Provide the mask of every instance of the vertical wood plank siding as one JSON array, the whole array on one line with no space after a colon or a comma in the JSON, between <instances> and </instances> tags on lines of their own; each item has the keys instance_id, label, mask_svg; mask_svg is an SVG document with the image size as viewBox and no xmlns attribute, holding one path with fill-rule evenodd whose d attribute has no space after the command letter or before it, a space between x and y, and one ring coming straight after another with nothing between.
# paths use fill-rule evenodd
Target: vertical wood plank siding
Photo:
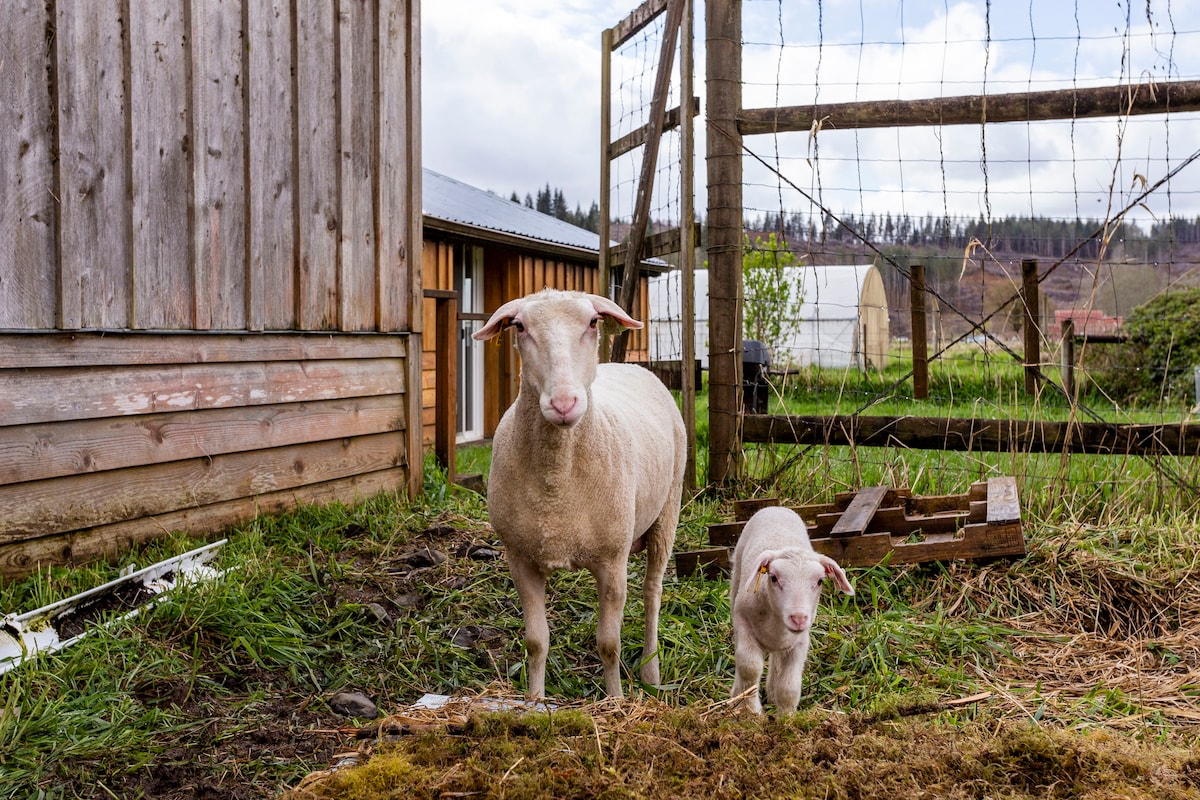
<instances>
[{"instance_id":1,"label":"vertical wood plank siding","mask_svg":"<svg viewBox=\"0 0 1200 800\"><path fill-rule=\"evenodd\" d=\"M206 536L256 515L306 502L351 501L382 490L419 490L421 465L419 0L74 0L55 3L17 0L0 4L0 243L0 580L46 565L113 556L131 545L181 528Z\"/></svg>"},{"instance_id":2,"label":"vertical wood plank siding","mask_svg":"<svg viewBox=\"0 0 1200 800\"><path fill-rule=\"evenodd\" d=\"M39 0L13 0L4 4L0 36L0 107L4 123L0 137L0 327L23 327L46 328L55 325L56 298L54 281L45 281L45 265L56 261L57 205L50 133L54 128L52 102L46 90L46 73L53 47L46 33L51 26L45 4Z\"/></svg>"}]
</instances>

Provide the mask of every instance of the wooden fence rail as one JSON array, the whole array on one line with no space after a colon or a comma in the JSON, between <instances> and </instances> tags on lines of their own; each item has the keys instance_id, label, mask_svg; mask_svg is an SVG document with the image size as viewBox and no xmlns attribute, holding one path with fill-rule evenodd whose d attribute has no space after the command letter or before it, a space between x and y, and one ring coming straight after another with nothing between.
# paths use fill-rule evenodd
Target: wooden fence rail
<instances>
[{"instance_id":1,"label":"wooden fence rail","mask_svg":"<svg viewBox=\"0 0 1200 800\"><path fill-rule=\"evenodd\" d=\"M939 417L831 415L819 416L748 415L743 419L743 440L749 443L776 443L808 445L896 446L915 449L979 452L1069 453L1105 455L1172 456L1200 456L1200 424L1118 424L1087 422L1048 422L984 419L958 419Z\"/></svg>"}]
</instances>

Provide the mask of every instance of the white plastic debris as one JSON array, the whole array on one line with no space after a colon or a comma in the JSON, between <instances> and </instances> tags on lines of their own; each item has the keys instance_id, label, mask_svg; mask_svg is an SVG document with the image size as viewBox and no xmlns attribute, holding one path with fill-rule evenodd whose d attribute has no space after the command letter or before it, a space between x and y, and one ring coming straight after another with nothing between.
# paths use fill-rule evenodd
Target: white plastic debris
<instances>
[{"instance_id":1,"label":"white plastic debris","mask_svg":"<svg viewBox=\"0 0 1200 800\"><path fill-rule=\"evenodd\" d=\"M121 577L102 585L35 610L21 614L7 613L0 624L0 675L41 653L50 653L66 648L86 636L92 629L64 639L59 633L65 621L112 596L120 589L141 587L153 597L118 617L107 621L105 625L136 615L144 608L154 606L163 593L182 585L214 579L222 574L206 564L228 540L221 540L136 571L123 570Z\"/></svg>"}]
</instances>

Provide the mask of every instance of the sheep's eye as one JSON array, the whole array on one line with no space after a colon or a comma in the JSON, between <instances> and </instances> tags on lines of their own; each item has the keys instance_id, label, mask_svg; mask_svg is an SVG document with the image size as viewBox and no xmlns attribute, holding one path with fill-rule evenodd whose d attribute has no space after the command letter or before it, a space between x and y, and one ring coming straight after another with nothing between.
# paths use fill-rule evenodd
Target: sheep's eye
<instances>
[{"instance_id":1,"label":"sheep's eye","mask_svg":"<svg viewBox=\"0 0 1200 800\"><path fill-rule=\"evenodd\" d=\"M774 574L770 574L770 579L772 583L778 583L778 576Z\"/></svg>"},{"instance_id":2,"label":"sheep's eye","mask_svg":"<svg viewBox=\"0 0 1200 800\"><path fill-rule=\"evenodd\" d=\"M516 320L512 320L511 327L515 328L518 333L522 333L525 331L525 327L522 322Z\"/></svg>"},{"instance_id":3,"label":"sheep's eye","mask_svg":"<svg viewBox=\"0 0 1200 800\"><path fill-rule=\"evenodd\" d=\"M592 329L596 329L598 326L600 320L599 316L595 316L590 320L589 327Z\"/></svg>"}]
</instances>

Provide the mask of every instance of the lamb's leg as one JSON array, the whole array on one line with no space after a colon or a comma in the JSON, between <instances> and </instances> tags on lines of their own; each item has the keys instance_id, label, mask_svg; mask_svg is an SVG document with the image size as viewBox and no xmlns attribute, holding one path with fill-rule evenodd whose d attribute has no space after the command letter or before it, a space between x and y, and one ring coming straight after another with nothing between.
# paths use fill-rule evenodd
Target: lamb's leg
<instances>
[{"instance_id":1,"label":"lamb's leg","mask_svg":"<svg viewBox=\"0 0 1200 800\"><path fill-rule=\"evenodd\" d=\"M809 644L805 642L789 650L771 653L766 683L766 694L768 701L774 704L778 713L788 713L796 710L801 693L803 674Z\"/></svg>"},{"instance_id":2,"label":"lamb's leg","mask_svg":"<svg viewBox=\"0 0 1200 800\"><path fill-rule=\"evenodd\" d=\"M507 558L512 576L517 589L525 622L528 683L528 697L541 700L545 695L545 674L549 637L549 632L545 604L545 577L531 562L509 550Z\"/></svg>"},{"instance_id":3,"label":"lamb's leg","mask_svg":"<svg viewBox=\"0 0 1200 800\"><path fill-rule=\"evenodd\" d=\"M620 638L622 617L627 593L627 565L623 560L614 565L608 564L592 570L597 583L599 607L598 611L597 634L598 651L603 667L606 695L613 697L623 697L620 656L621 652Z\"/></svg>"},{"instance_id":4,"label":"lamb's leg","mask_svg":"<svg viewBox=\"0 0 1200 800\"><path fill-rule=\"evenodd\" d=\"M734 619L735 679L730 698L737 698L753 690L742 702L741 708L752 713L762 714L762 706L758 690L764 664L764 653L749 632L742 630L747 626Z\"/></svg>"}]
</instances>

